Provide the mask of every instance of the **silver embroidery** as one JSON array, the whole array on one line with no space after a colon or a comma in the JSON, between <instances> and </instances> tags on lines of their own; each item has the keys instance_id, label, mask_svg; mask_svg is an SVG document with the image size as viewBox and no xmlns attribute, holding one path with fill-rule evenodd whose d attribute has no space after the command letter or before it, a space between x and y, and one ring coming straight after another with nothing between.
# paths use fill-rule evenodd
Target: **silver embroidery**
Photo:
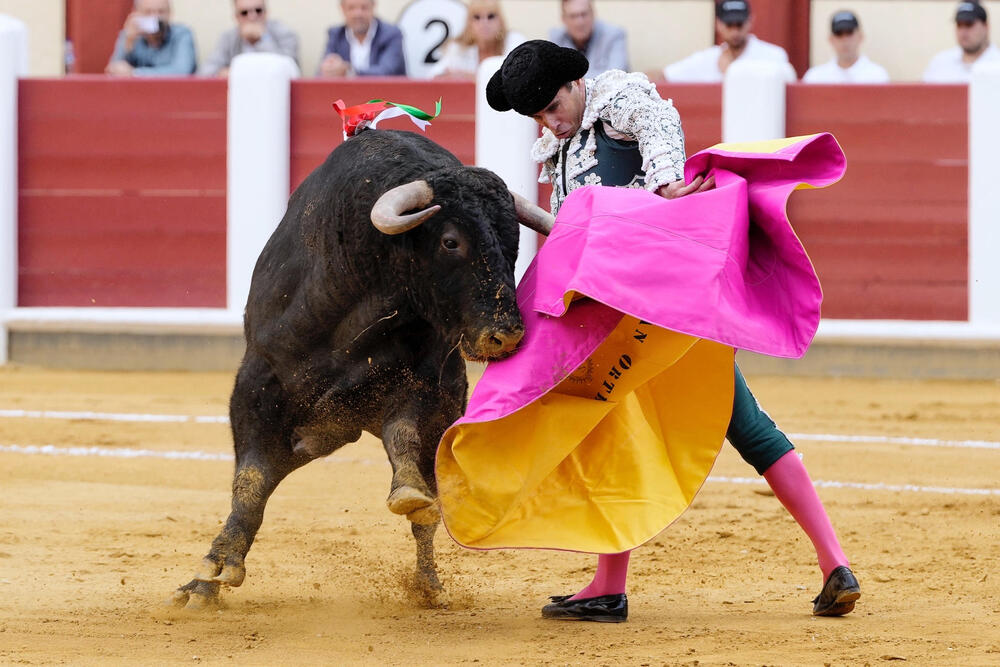
<instances>
[{"instance_id":1,"label":"silver embroidery","mask_svg":"<svg viewBox=\"0 0 1000 667\"><path fill-rule=\"evenodd\" d=\"M682 179L685 158L684 139L680 118L671 101L660 98L655 86L642 74L612 70L586 81L586 102L580 132L567 140L560 141L546 128L532 147L531 156L534 161L544 163L538 182L553 184L552 211L556 214L559 205L568 192L563 193L562 174L552 159L569 141L569 149L566 162L566 175L570 192L582 184L574 179L596 166L596 132L589 132L586 144L581 147L580 137L583 130L591 130L597 120L603 121L608 137L627 141L638 141L645 177L635 177L627 187L644 187L651 192L670 182Z\"/></svg>"}]
</instances>

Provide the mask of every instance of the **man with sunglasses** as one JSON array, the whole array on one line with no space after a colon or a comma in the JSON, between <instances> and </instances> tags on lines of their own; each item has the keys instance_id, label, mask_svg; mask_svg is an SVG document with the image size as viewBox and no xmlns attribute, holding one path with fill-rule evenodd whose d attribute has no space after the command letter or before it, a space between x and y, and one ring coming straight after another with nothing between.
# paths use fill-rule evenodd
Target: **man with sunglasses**
<instances>
[{"instance_id":1,"label":"man with sunglasses","mask_svg":"<svg viewBox=\"0 0 1000 667\"><path fill-rule=\"evenodd\" d=\"M221 35L214 50L199 70L201 76L227 76L232 59L243 53L265 52L285 55L298 62L299 50L299 38L295 32L278 21L269 19L265 0L234 0L234 14L237 25Z\"/></svg>"},{"instance_id":2,"label":"man with sunglasses","mask_svg":"<svg viewBox=\"0 0 1000 667\"><path fill-rule=\"evenodd\" d=\"M786 51L779 46L761 40L751 33L752 23L750 4L745 0L724 0L716 4L716 29L722 43L697 52L678 62L666 66L662 73L669 82L720 83L729 65L737 59L768 61L787 64L790 76L794 76Z\"/></svg>"},{"instance_id":3,"label":"man with sunglasses","mask_svg":"<svg viewBox=\"0 0 1000 667\"><path fill-rule=\"evenodd\" d=\"M861 53L861 44L863 36L857 16L852 11L839 11L833 15L831 22L831 34L829 39L836 56L827 63L810 68L803 77L803 83L836 84L880 84L889 82L889 76L886 70Z\"/></svg>"},{"instance_id":4,"label":"man with sunglasses","mask_svg":"<svg viewBox=\"0 0 1000 667\"><path fill-rule=\"evenodd\" d=\"M955 18L957 46L951 48L938 54L932 59L924 73L923 80L928 83L970 83L973 64L978 62L987 63L1000 63L1000 49L990 42L988 18L985 8L977 2L962 2L957 6Z\"/></svg>"}]
</instances>

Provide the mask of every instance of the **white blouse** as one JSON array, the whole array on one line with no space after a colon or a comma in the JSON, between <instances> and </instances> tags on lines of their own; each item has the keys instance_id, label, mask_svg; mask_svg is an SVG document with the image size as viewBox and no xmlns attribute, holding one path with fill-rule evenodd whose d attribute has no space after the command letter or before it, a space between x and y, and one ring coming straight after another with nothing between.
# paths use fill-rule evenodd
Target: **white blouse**
<instances>
[{"instance_id":1,"label":"white blouse","mask_svg":"<svg viewBox=\"0 0 1000 667\"><path fill-rule=\"evenodd\" d=\"M479 65L479 58L478 47L474 45L464 46L455 41L451 41L447 45L441 58L430 70L428 74L429 78L437 77L449 71L462 72L475 74ZM508 32L504 45L504 55L508 54L511 50L526 40L525 36L515 32Z\"/></svg>"}]
</instances>

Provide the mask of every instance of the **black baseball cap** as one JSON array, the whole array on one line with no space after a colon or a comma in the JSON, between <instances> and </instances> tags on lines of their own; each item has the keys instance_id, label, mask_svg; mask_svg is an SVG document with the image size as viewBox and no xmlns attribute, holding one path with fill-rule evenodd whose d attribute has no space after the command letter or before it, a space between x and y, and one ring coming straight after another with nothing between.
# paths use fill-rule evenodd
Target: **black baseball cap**
<instances>
[{"instance_id":1,"label":"black baseball cap","mask_svg":"<svg viewBox=\"0 0 1000 667\"><path fill-rule=\"evenodd\" d=\"M749 3L745 0L723 0L716 4L716 17L724 23L741 23L748 20L750 13L750 8Z\"/></svg>"},{"instance_id":2,"label":"black baseball cap","mask_svg":"<svg viewBox=\"0 0 1000 667\"><path fill-rule=\"evenodd\" d=\"M859 28L859 22L856 15L853 12L844 10L846 11L839 11L833 15L831 22L831 31L834 33L847 32L851 32Z\"/></svg>"},{"instance_id":3,"label":"black baseball cap","mask_svg":"<svg viewBox=\"0 0 1000 667\"><path fill-rule=\"evenodd\" d=\"M955 19L956 23L961 22L973 23L978 20L987 23L987 14L985 8L977 2L962 2L957 7Z\"/></svg>"}]
</instances>

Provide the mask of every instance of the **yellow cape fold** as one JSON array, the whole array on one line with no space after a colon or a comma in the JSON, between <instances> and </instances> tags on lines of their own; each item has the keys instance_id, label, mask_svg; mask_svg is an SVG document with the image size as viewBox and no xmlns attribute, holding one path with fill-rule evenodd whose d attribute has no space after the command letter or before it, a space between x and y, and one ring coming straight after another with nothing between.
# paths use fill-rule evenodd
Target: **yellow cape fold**
<instances>
[{"instance_id":1,"label":"yellow cape fold","mask_svg":"<svg viewBox=\"0 0 1000 667\"><path fill-rule=\"evenodd\" d=\"M512 414L491 421L456 424L445 433L437 454L438 489L445 525L454 539L464 546L475 548L551 548L610 554L631 549L647 541L676 519L688 506L710 472L723 441L732 410L734 353L731 347L663 329L626 315L596 351L548 393Z\"/></svg>"}]
</instances>

